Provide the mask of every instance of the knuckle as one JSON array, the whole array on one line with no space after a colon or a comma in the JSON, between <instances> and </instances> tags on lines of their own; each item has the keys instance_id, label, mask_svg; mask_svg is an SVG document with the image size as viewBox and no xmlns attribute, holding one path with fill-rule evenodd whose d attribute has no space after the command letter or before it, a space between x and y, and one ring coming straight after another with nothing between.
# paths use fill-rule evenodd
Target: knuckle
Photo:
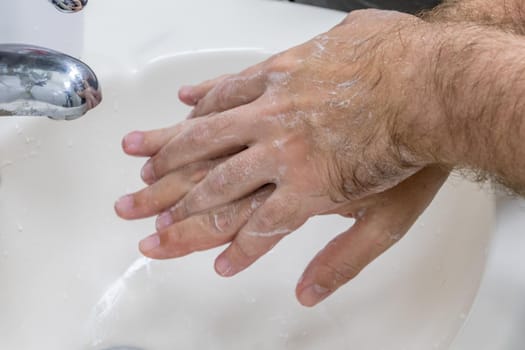
<instances>
[{"instance_id":1,"label":"knuckle","mask_svg":"<svg viewBox=\"0 0 525 350\"><path fill-rule=\"evenodd\" d=\"M349 15L343 21L347 23L355 21L364 17L366 18L367 17L373 13L369 10L365 9L359 9L349 13Z\"/></svg>"},{"instance_id":2,"label":"knuckle","mask_svg":"<svg viewBox=\"0 0 525 350\"><path fill-rule=\"evenodd\" d=\"M135 207L139 209L141 209L150 206L155 201L152 201L150 188L149 187L147 188L142 190L138 192L133 195Z\"/></svg>"},{"instance_id":3,"label":"knuckle","mask_svg":"<svg viewBox=\"0 0 525 350\"><path fill-rule=\"evenodd\" d=\"M201 181L208 174L209 170L213 167L214 163L211 161L201 161L203 162L192 163L187 165L181 169L181 176L186 179L190 182L195 184Z\"/></svg>"},{"instance_id":4,"label":"knuckle","mask_svg":"<svg viewBox=\"0 0 525 350\"><path fill-rule=\"evenodd\" d=\"M288 226L291 220L296 216L298 208L293 201L289 202L281 201L276 201L266 207L257 215L256 226L261 230L269 230Z\"/></svg>"},{"instance_id":5,"label":"knuckle","mask_svg":"<svg viewBox=\"0 0 525 350\"><path fill-rule=\"evenodd\" d=\"M183 224L178 224L170 227L162 236L162 245L164 249L169 252L169 257L177 257L186 255L190 252L184 243L190 233L186 226Z\"/></svg>"},{"instance_id":6,"label":"knuckle","mask_svg":"<svg viewBox=\"0 0 525 350\"><path fill-rule=\"evenodd\" d=\"M213 195L222 197L228 193L232 182L224 171L218 171L213 174L211 174L206 182L206 192Z\"/></svg>"},{"instance_id":7,"label":"knuckle","mask_svg":"<svg viewBox=\"0 0 525 350\"><path fill-rule=\"evenodd\" d=\"M266 61L265 66L266 70L270 73L274 72L279 73L285 73L290 72L295 70L296 63L296 59L291 55L287 53L280 53L270 58Z\"/></svg>"},{"instance_id":8,"label":"knuckle","mask_svg":"<svg viewBox=\"0 0 525 350\"><path fill-rule=\"evenodd\" d=\"M236 132L235 128L236 128L238 121L236 113L224 113L213 118L208 120L207 130L214 134L214 135L219 134L226 133L226 138L230 137Z\"/></svg>"},{"instance_id":9,"label":"knuckle","mask_svg":"<svg viewBox=\"0 0 525 350\"><path fill-rule=\"evenodd\" d=\"M186 217L194 214L200 211L201 206L206 202L205 196L203 195L201 191L197 190L192 194L187 196L187 198L186 198L181 201L181 205L183 208L183 213L184 211Z\"/></svg>"},{"instance_id":10,"label":"knuckle","mask_svg":"<svg viewBox=\"0 0 525 350\"><path fill-rule=\"evenodd\" d=\"M244 265L256 259L261 254L259 254L256 246L242 242L237 239L231 243L231 248L234 252L238 264Z\"/></svg>"},{"instance_id":11,"label":"knuckle","mask_svg":"<svg viewBox=\"0 0 525 350\"><path fill-rule=\"evenodd\" d=\"M177 222L183 220L189 216L191 212L189 202L193 201L192 200L191 196L187 195L187 196L177 203L170 212L172 216L172 219Z\"/></svg>"},{"instance_id":12,"label":"knuckle","mask_svg":"<svg viewBox=\"0 0 525 350\"><path fill-rule=\"evenodd\" d=\"M403 235L402 233L394 232L388 231L390 230L385 230L382 235L374 240L374 251L380 252L381 253L386 251L387 250L404 236Z\"/></svg>"},{"instance_id":13,"label":"knuckle","mask_svg":"<svg viewBox=\"0 0 525 350\"><path fill-rule=\"evenodd\" d=\"M235 84L233 80L230 78L218 84L215 90L215 97L216 103L219 109L223 110L229 108L230 102L232 95L233 88Z\"/></svg>"},{"instance_id":14,"label":"knuckle","mask_svg":"<svg viewBox=\"0 0 525 350\"><path fill-rule=\"evenodd\" d=\"M242 165L235 161L218 164L208 175L206 182L206 191L218 196L225 196L235 190L235 187L245 181L247 177L244 172L240 171Z\"/></svg>"},{"instance_id":15,"label":"knuckle","mask_svg":"<svg viewBox=\"0 0 525 350\"><path fill-rule=\"evenodd\" d=\"M197 123L191 127L187 132L185 136L185 142L191 147L197 147L201 145L203 141L208 139L210 135L209 136L209 131L208 127L206 123Z\"/></svg>"},{"instance_id":16,"label":"knuckle","mask_svg":"<svg viewBox=\"0 0 525 350\"><path fill-rule=\"evenodd\" d=\"M209 212L207 216L208 218L208 226L211 227L214 232L222 234L227 233L233 233L236 229L236 223L239 218L235 205L231 205L221 210Z\"/></svg>"},{"instance_id":17,"label":"knuckle","mask_svg":"<svg viewBox=\"0 0 525 350\"><path fill-rule=\"evenodd\" d=\"M165 169L169 168L168 163L168 152L166 148L162 148L158 153L158 154L151 159L151 171L148 175L148 177L155 179L162 176L165 172Z\"/></svg>"},{"instance_id":18,"label":"knuckle","mask_svg":"<svg viewBox=\"0 0 525 350\"><path fill-rule=\"evenodd\" d=\"M346 19L350 18L351 19L359 18L365 14L366 12L364 10L360 9L355 11L350 12L350 13L346 18Z\"/></svg>"},{"instance_id":19,"label":"knuckle","mask_svg":"<svg viewBox=\"0 0 525 350\"><path fill-rule=\"evenodd\" d=\"M358 276L362 269L362 266L355 261L346 259L335 264L327 263L325 266L328 275L331 276L331 280L333 287L337 287L353 279Z\"/></svg>"}]
</instances>

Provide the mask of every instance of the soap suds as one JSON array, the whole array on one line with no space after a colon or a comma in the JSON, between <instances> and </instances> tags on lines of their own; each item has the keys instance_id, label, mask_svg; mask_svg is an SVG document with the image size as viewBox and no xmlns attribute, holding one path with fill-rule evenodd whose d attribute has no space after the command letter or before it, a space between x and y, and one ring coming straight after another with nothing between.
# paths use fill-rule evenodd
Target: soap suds
<instances>
[{"instance_id":1,"label":"soap suds","mask_svg":"<svg viewBox=\"0 0 525 350\"><path fill-rule=\"evenodd\" d=\"M346 89L351 87L355 85L358 81L358 79L355 79L341 83L337 85L337 88L342 89Z\"/></svg>"},{"instance_id":2,"label":"soap suds","mask_svg":"<svg viewBox=\"0 0 525 350\"><path fill-rule=\"evenodd\" d=\"M279 228L277 229L272 231L266 232L257 232L253 231L247 232L248 235L254 237L260 237L265 238L272 237L280 235L284 235L288 234L292 232L293 231L287 228Z\"/></svg>"},{"instance_id":3,"label":"soap suds","mask_svg":"<svg viewBox=\"0 0 525 350\"><path fill-rule=\"evenodd\" d=\"M365 216L366 216L367 210L366 208L360 208L355 215L355 219L358 220L364 220Z\"/></svg>"},{"instance_id":4,"label":"soap suds","mask_svg":"<svg viewBox=\"0 0 525 350\"><path fill-rule=\"evenodd\" d=\"M213 214L213 224L217 230L218 231L222 233L224 233L224 229L221 227L219 214Z\"/></svg>"}]
</instances>

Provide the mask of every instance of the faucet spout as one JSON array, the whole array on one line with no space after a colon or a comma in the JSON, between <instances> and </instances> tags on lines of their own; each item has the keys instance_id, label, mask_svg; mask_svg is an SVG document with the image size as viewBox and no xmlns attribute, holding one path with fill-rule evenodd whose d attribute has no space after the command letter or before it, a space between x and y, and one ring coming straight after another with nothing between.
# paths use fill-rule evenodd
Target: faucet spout
<instances>
[{"instance_id":1,"label":"faucet spout","mask_svg":"<svg viewBox=\"0 0 525 350\"><path fill-rule=\"evenodd\" d=\"M88 111L96 107L102 100L101 88L94 72L82 62L72 57L56 51L34 46L15 44L0 44L0 116L44 116L58 120L71 120L81 117Z\"/></svg>"},{"instance_id":2,"label":"faucet spout","mask_svg":"<svg viewBox=\"0 0 525 350\"><path fill-rule=\"evenodd\" d=\"M88 2L88 0L47 0L50 2L59 10L63 12L70 13L78 12L84 9Z\"/></svg>"}]
</instances>

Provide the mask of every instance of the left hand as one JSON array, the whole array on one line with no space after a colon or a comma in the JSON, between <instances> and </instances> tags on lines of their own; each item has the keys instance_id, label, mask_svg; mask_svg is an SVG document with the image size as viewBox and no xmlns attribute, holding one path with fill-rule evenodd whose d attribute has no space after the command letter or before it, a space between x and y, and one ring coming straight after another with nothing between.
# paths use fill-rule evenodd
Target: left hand
<instances>
[{"instance_id":1,"label":"left hand","mask_svg":"<svg viewBox=\"0 0 525 350\"><path fill-rule=\"evenodd\" d=\"M170 128L143 133L135 132L124 138L123 147L128 154L152 157L143 168L142 175L149 188L125 197L116 204L117 213L125 218L134 219L162 213L157 220L157 233L141 243L141 249L146 255L157 258L170 258L232 242L216 261L216 269L221 275L232 276L247 267L314 215L334 213L358 218L357 223L314 259L298 286L299 300L306 305L314 305L351 278L404 234L432 199L448 174L439 167L429 167L432 163L413 141L432 129L436 114L429 102L430 89L422 89L426 78L418 44L411 37L418 38L420 23L415 17L394 12L369 10L354 12L339 26L307 43L276 56L237 75L224 77L181 90L180 99L195 106L189 120Z\"/></svg>"}]
</instances>

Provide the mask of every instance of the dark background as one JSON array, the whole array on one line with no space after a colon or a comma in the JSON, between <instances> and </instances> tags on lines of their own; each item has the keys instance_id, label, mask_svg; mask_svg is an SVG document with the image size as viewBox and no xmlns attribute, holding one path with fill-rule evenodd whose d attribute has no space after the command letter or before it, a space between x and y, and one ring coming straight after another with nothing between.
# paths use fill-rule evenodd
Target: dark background
<instances>
[{"instance_id":1,"label":"dark background","mask_svg":"<svg viewBox=\"0 0 525 350\"><path fill-rule=\"evenodd\" d=\"M416 13L425 9L430 9L439 4L442 0L289 0L298 3L314 5L329 8L341 10L345 11L349 11L358 9L371 8L394 10L410 13Z\"/></svg>"}]
</instances>

